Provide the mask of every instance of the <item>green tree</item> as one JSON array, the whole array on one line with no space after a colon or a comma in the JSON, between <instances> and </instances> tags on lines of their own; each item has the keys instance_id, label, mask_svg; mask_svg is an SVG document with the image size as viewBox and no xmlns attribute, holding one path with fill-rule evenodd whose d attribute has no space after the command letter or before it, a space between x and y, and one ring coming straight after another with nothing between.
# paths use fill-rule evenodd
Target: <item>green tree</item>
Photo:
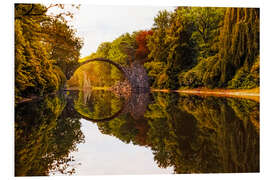
<instances>
[{"instance_id":1,"label":"green tree","mask_svg":"<svg viewBox=\"0 0 270 180\"><path fill-rule=\"evenodd\" d=\"M154 18L154 24L152 29L153 31L153 35L148 38L148 42L147 45L150 51L148 58L153 60L154 61L166 62L166 61L168 54L168 50L165 44L166 29L169 28L170 24L171 15L168 11L164 10L165 11L159 11L158 15Z\"/></svg>"},{"instance_id":2,"label":"green tree","mask_svg":"<svg viewBox=\"0 0 270 180\"><path fill-rule=\"evenodd\" d=\"M178 78L179 80L180 86L192 87L202 87L204 86L212 88L218 87L241 88L253 88L259 86L259 15L259 10L255 8L192 8L191 13L194 19L196 30L191 37L197 42L198 47L197 51L198 55L197 59L198 63L191 69L181 73ZM224 13L226 9L226 15Z\"/></svg>"},{"instance_id":3,"label":"green tree","mask_svg":"<svg viewBox=\"0 0 270 180\"><path fill-rule=\"evenodd\" d=\"M149 36L147 40L147 46L150 51L148 57L151 61L144 64L146 68L150 77L150 82L151 86L156 87L160 87L162 83L167 81L168 79L167 75L163 73L166 66L167 59L168 55L168 48L166 44L165 43L166 33L166 29L169 28L171 19L171 15L172 14L165 10L163 11L159 11L158 15L154 18L154 24L152 29L153 31L153 35Z\"/></svg>"},{"instance_id":4,"label":"green tree","mask_svg":"<svg viewBox=\"0 0 270 180\"><path fill-rule=\"evenodd\" d=\"M154 72L150 69L154 69L155 64L162 64L158 62L164 62L165 64L164 69L156 76L157 78L154 83L154 87L175 89L179 87L178 83L178 73L184 70L192 67L196 61L196 42L192 39L192 35L195 30L195 25L192 19L191 12L190 14L191 8L183 8L179 7L172 13L168 13L167 11L159 12L158 16L154 19L155 23L153 29L153 35L148 38L148 48L150 49L149 58L152 58L153 61L158 63L149 63L144 66Z\"/></svg>"},{"instance_id":5,"label":"green tree","mask_svg":"<svg viewBox=\"0 0 270 180\"><path fill-rule=\"evenodd\" d=\"M198 49L199 53L198 60L202 58L207 58L207 57L215 55L218 51L218 47L220 28L222 27L226 8L203 7L192 7L190 11L190 13L192 20L195 24L195 26L196 30L193 32L192 36L196 41L198 45Z\"/></svg>"},{"instance_id":6,"label":"green tree","mask_svg":"<svg viewBox=\"0 0 270 180\"><path fill-rule=\"evenodd\" d=\"M224 20L224 24L221 30L219 38L220 38L219 47L218 59L209 69L206 73L204 78L207 83L217 84L217 86L222 87L228 86L228 82L235 77L234 81L241 81L238 85L235 83L232 83L236 85L231 87L238 88L244 87L249 88L259 86L259 75L254 75L255 79L249 78L246 82L240 79L244 76L248 77L251 72L252 67L254 64L254 74L258 74L259 61L259 9L253 8L228 8L225 15ZM251 82L254 85L250 85Z\"/></svg>"},{"instance_id":7,"label":"green tree","mask_svg":"<svg viewBox=\"0 0 270 180\"><path fill-rule=\"evenodd\" d=\"M168 48L167 66L165 71L169 79L165 83L165 88L175 89L179 87L178 80L178 73L184 70L189 69L196 63L197 52L196 49L197 43L192 39L192 35L195 30L195 25L190 15L190 8L182 8L180 7L175 10L175 12L172 16L172 22L170 26L167 30L167 36L166 34L165 44L167 44Z\"/></svg>"},{"instance_id":8,"label":"green tree","mask_svg":"<svg viewBox=\"0 0 270 180\"><path fill-rule=\"evenodd\" d=\"M109 59L110 59L122 65L126 65L127 66L131 64L135 57L135 51L137 47L135 36L136 36L136 33L131 34L127 33L125 34L124 34L115 39L111 44L111 48L109 51Z\"/></svg>"}]
</instances>

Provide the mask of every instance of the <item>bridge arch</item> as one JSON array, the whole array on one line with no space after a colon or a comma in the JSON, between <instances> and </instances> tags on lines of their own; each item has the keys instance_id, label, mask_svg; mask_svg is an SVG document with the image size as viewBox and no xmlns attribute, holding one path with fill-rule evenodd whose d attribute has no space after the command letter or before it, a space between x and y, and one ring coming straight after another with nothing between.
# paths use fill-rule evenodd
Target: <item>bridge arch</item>
<instances>
[{"instance_id":1,"label":"bridge arch","mask_svg":"<svg viewBox=\"0 0 270 180\"><path fill-rule=\"evenodd\" d=\"M130 66L126 67L119 64L109 59L103 58L96 58L92 59L89 59L81 63L75 68L73 70L75 71L70 71L70 74L72 74L81 66L90 62L100 61L101 62L105 62L111 64L116 67L119 71L123 73L125 79L129 84L131 88L132 91L145 92L143 91L148 92L150 89L147 72L142 64L141 65L138 61L134 61ZM68 77L70 78L72 75Z\"/></svg>"},{"instance_id":2,"label":"bridge arch","mask_svg":"<svg viewBox=\"0 0 270 180\"><path fill-rule=\"evenodd\" d=\"M103 58L96 58L92 59L89 59L79 64L79 65L76 69L77 69L83 65L88 63L91 62L97 62L97 61L101 62L105 62L113 65L124 74L125 78L128 79L128 75L129 76L127 71L126 68L115 62L109 59ZM73 71L75 72L77 70Z\"/></svg>"}]
</instances>

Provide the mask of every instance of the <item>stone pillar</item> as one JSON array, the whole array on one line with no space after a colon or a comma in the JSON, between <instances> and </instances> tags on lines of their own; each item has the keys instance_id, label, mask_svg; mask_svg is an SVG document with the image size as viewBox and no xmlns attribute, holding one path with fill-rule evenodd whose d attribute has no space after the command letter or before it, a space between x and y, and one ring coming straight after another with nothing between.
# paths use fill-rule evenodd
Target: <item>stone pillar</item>
<instances>
[{"instance_id":1,"label":"stone pillar","mask_svg":"<svg viewBox=\"0 0 270 180\"><path fill-rule=\"evenodd\" d=\"M128 79L131 85L132 91L141 92L148 92L150 90L147 73L143 65L139 63L135 62L128 68L127 67L128 75Z\"/></svg>"}]
</instances>

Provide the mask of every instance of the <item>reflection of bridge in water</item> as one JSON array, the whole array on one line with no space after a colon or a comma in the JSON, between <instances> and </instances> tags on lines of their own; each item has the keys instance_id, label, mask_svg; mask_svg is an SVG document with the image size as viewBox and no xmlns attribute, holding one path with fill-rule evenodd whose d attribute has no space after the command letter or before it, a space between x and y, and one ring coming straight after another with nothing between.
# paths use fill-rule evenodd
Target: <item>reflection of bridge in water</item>
<instances>
[{"instance_id":1,"label":"reflection of bridge in water","mask_svg":"<svg viewBox=\"0 0 270 180\"><path fill-rule=\"evenodd\" d=\"M140 92L142 93L135 92L131 92L130 96L126 97L124 97L124 102L119 110L109 117L98 119L91 118L81 114L80 113L76 111L74 104L74 99L72 98L67 98L67 106L70 107L69 112L74 116L82 118L89 121L96 122L104 122L109 121L115 118L128 113L135 119L138 119L144 116L145 111L146 112L148 104L149 104L149 93L147 92ZM90 99L91 95L91 91L86 91L86 93L84 93L83 100L85 104Z\"/></svg>"},{"instance_id":2,"label":"reflection of bridge in water","mask_svg":"<svg viewBox=\"0 0 270 180\"><path fill-rule=\"evenodd\" d=\"M148 103L149 103L149 91L150 91L147 73L143 65L135 61L129 66L124 66L117 63L109 59L101 58L94 58L96 59L91 59L87 60L80 64L79 65L78 67L74 69L74 71L81 66L88 63L93 62L104 62L113 65L122 72L125 78L128 82L131 88L131 92L129 95L123 96L125 100L120 109L120 110L115 113L111 116L106 118L100 119L92 119L83 115L78 113L75 109L74 106L74 102L69 102L67 103L72 103L70 107L73 107L73 109L69 109L73 112L78 116L90 121L95 122L109 121L123 114L131 113L129 114L135 119L137 119L143 116L146 111ZM91 91L85 93L83 98L84 100L84 104L87 104L87 101L90 99L91 95ZM71 75L74 72L70 72Z\"/></svg>"}]
</instances>

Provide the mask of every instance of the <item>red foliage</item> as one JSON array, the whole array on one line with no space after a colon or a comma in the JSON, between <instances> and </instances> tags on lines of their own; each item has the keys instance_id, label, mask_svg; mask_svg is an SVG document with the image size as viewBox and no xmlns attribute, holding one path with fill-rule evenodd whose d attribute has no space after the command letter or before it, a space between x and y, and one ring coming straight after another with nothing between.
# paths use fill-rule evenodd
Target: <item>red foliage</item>
<instances>
[{"instance_id":1,"label":"red foliage","mask_svg":"<svg viewBox=\"0 0 270 180\"><path fill-rule=\"evenodd\" d=\"M137 59L140 59L142 62L143 63L147 61L147 57L149 53L149 50L147 46L147 36L154 34L152 30L146 30L144 31L140 31L136 37L136 42L138 46L137 50L136 48L136 52L135 54Z\"/></svg>"},{"instance_id":2,"label":"red foliage","mask_svg":"<svg viewBox=\"0 0 270 180\"><path fill-rule=\"evenodd\" d=\"M147 134L149 130L148 120L147 122L146 119L137 119L139 120L135 120L135 127L138 131L137 135L135 137L135 141L138 145L145 146L150 146L151 144L152 143L148 142L147 138Z\"/></svg>"}]
</instances>

